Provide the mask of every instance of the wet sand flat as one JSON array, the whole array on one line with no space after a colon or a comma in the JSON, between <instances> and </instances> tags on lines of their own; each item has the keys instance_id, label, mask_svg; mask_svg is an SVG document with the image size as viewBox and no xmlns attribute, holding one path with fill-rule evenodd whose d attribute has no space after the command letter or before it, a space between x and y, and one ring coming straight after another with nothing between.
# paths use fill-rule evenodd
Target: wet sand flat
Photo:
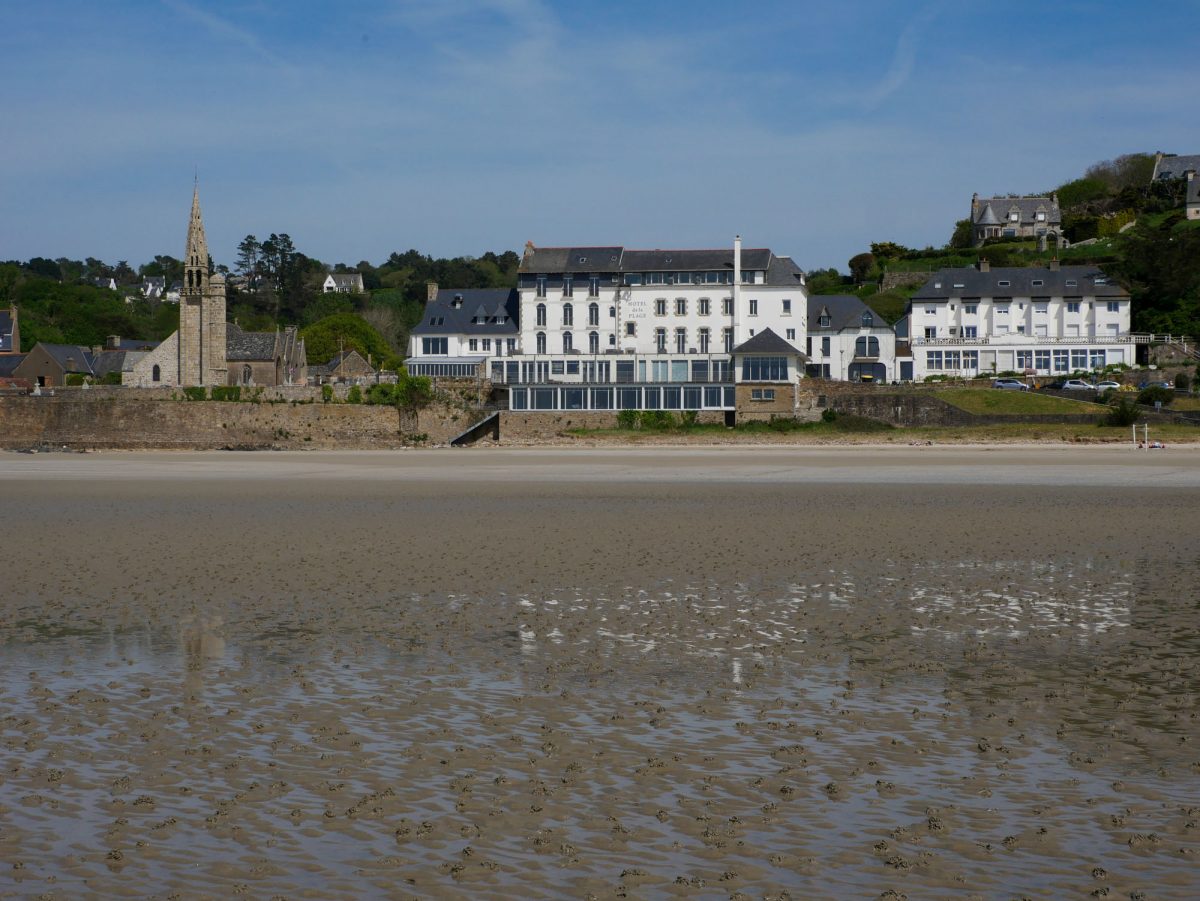
<instances>
[{"instance_id":1,"label":"wet sand flat","mask_svg":"<svg viewBox=\"0 0 1200 901\"><path fill-rule=\"evenodd\" d=\"M6 555L0 625L0 895L187 897L949 897L1195 897L1200 846L1200 610L1200 451L1069 448L755 448L347 453L0 455Z\"/></svg>"}]
</instances>

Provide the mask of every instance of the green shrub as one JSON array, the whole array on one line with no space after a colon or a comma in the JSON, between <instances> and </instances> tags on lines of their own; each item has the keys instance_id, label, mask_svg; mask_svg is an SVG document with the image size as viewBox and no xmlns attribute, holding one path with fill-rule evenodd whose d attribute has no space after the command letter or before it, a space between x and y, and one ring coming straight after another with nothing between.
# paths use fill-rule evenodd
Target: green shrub
<instances>
[{"instance_id":1,"label":"green shrub","mask_svg":"<svg viewBox=\"0 0 1200 901\"><path fill-rule=\"evenodd\" d=\"M617 416L617 424L618 428L626 430L632 430L638 428L640 421L638 411L632 410L621 410Z\"/></svg>"},{"instance_id":2,"label":"green shrub","mask_svg":"<svg viewBox=\"0 0 1200 901\"><path fill-rule=\"evenodd\" d=\"M672 429L675 425L675 419L673 415L667 411L657 410L649 410L640 412L639 419L640 428L647 430L662 431Z\"/></svg>"},{"instance_id":3,"label":"green shrub","mask_svg":"<svg viewBox=\"0 0 1200 901\"><path fill-rule=\"evenodd\" d=\"M122 373L119 371L111 371L106 373L99 383L103 385L122 385Z\"/></svg>"},{"instance_id":4,"label":"green shrub","mask_svg":"<svg viewBox=\"0 0 1200 901\"><path fill-rule=\"evenodd\" d=\"M78 387L84 385L86 380L86 376L79 373L68 373L65 378L65 385L67 386Z\"/></svg>"},{"instance_id":5,"label":"green shrub","mask_svg":"<svg viewBox=\"0 0 1200 901\"><path fill-rule=\"evenodd\" d=\"M1140 414L1139 410L1135 402L1127 396L1118 397L1112 408L1100 422L1109 426L1129 426L1136 422Z\"/></svg>"},{"instance_id":6,"label":"green shrub","mask_svg":"<svg viewBox=\"0 0 1200 901\"><path fill-rule=\"evenodd\" d=\"M397 400L396 386L385 383L372 385L369 387L366 396L366 403L370 405L382 405L391 406L396 404Z\"/></svg>"},{"instance_id":7,"label":"green shrub","mask_svg":"<svg viewBox=\"0 0 1200 901\"><path fill-rule=\"evenodd\" d=\"M321 386L321 395L323 403L328 403L332 402L334 393L332 385L326 383Z\"/></svg>"},{"instance_id":8,"label":"green shrub","mask_svg":"<svg viewBox=\"0 0 1200 901\"><path fill-rule=\"evenodd\" d=\"M835 422L838 418L838 413L833 408L828 408L822 411L821 418L822 422L829 423Z\"/></svg>"},{"instance_id":9,"label":"green shrub","mask_svg":"<svg viewBox=\"0 0 1200 901\"><path fill-rule=\"evenodd\" d=\"M697 411L691 410L680 412L679 428L687 430L696 426L698 417Z\"/></svg>"},{"instance_id":10,"label":"green shrub","mask_svg":"<svg viewBox=\"0 0 1200 901\"><path fill-rule=\"evenodd\" d=\"M363 401L363 396L360 386L356 385L352 385L347 394L346 402L350 404L361 404Z\"/></svg>"},{"instance_id":11,"label":"green shrub","mask_svg":"<svg viewBox=\"0 0 1200 901\"><path fill-rule=\"evenodd\" d=\"M203 386L193 386L183 388L183 392L184 396L187 401L204 401L207 397L207 389Z\"/></svg>"},{"instance_id":12,"label":"green shrub","mask_svg":"<svg viewBox=\"0 0 1200 901\"><path fill-rule=\"evenodd\" d=\"M1188 392L1191 385L1190 377L1185 372L1180 372L1175 377L1174 382L1176 390L1184 393Z\"/></svg>"},{"instance_id":13,"label":"green shrub","mask_svg":"<svg viewBox=\"0 0 1200 901\"><path fill-rule=\"evenodd\" d=\"M1137 403L1145 405L1152 406L1157 402L1161 402L1164 407L1172 403L1174 399L1174 391L1165 387L1158 385L1153 385L1139 391L1137 398Z\"/></svg>"},{"instance_id":14,"label":"green shrub","mask_svg":"<svg viewBox=\"0 0 1200 901\"><path fill-rule=\"evenodd\" d=\"M241 386L233 385L235 386L214 386L211 390L211 399L214 401L229 402L237 402L241 400Z\"/></svg>"}]
</instances>

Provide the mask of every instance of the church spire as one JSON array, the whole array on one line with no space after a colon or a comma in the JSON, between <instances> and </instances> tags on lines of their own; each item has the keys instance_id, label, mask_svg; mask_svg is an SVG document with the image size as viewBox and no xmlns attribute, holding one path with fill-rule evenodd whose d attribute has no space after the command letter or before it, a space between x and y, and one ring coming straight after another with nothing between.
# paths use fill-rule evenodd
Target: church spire
<instances>
[{"instance_id":1,"label":"church spire","mask_svg":"<svg viewBox=\"0 0 1200 901\"><path fill-rule=\"evenodd\" d=\"M197 183L194 190L184 262L185 275L183 292L189 294L202 294L208 283L208 252L199 199Z\"/></svg>"}]
</instances>

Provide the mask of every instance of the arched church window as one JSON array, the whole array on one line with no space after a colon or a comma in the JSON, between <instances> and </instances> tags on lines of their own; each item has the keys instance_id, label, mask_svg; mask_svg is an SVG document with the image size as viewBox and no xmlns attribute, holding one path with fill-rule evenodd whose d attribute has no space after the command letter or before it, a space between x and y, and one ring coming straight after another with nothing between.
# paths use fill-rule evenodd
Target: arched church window
<instances>
[{"instance_id":1,"label":"arched church window","mask_svg":"<svg viewBox=\"0 0 1200 901\"><path fill-rule=\"evenodd\" d=\"M159 364L155 364L152 369L152 382L161 382L161 369Z\"/></svg>"}]
</instances>

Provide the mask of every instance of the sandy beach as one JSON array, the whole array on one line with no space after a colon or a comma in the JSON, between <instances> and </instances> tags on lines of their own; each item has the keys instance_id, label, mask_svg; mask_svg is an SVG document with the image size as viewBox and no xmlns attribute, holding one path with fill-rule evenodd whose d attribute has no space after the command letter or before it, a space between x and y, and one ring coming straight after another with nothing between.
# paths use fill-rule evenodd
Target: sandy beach
<instances>
[{"instance_id":1,"label":"sandy beach","mask_svg":"<svg viewBox=\"0 0 1200 901\"><path fill-rule=\"evenodd\" d=\"M1200 639L1195 598L1200 568L1200 447L1138 453L1126 447L782 448L770 447L275 453L0 454L6 557L0 615L0 895L60 897L650 897L825 898L1196 897L1200 844Z\"/></svg>"}]
</instances>

